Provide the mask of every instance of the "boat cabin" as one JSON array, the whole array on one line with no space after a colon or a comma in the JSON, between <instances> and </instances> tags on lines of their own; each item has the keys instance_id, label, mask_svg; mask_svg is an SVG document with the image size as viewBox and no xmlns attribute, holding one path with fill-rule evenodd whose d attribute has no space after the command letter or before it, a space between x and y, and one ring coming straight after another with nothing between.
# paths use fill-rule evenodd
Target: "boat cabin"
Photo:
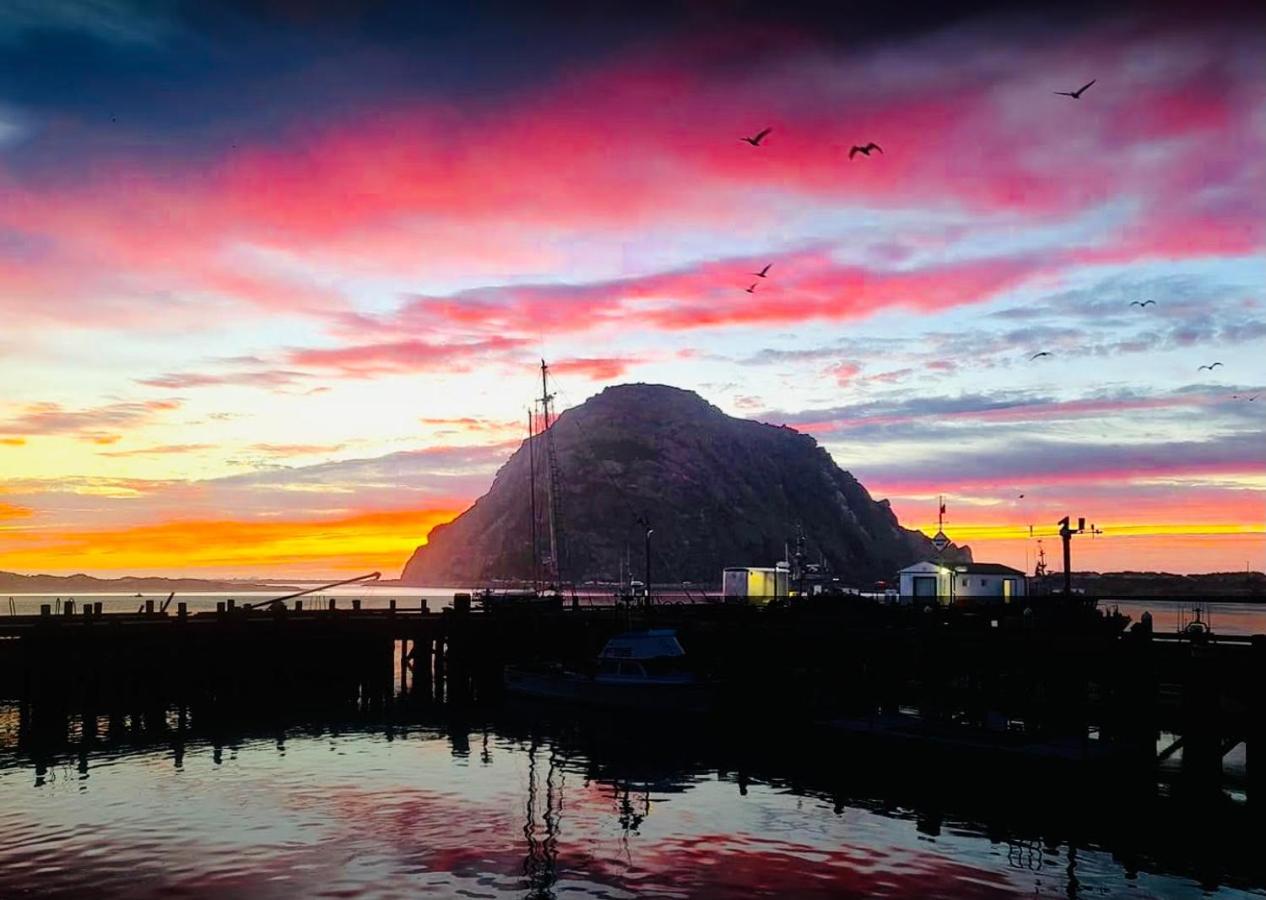
<instances>
[{"instance_id":1,"label":"boat cabin","mask_svg":"<svg viewBox=\"0 0 1266 900\"><path fill-rule=\"evenodd\" d=\"M680 676L686 672L686 655L674 629L652 629L643 631L623 633L609 639L598 657L598 676L634 679L656 679Z\"/></svg>"}]
</instances>

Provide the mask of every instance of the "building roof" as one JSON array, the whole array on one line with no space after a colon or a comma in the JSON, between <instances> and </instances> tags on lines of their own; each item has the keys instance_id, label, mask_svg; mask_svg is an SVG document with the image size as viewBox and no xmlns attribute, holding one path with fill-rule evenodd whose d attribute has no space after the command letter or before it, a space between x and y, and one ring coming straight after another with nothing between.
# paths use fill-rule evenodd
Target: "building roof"
<instances>
[{"instance_id":1,"label":"building roof","mask_svg":"<svg viewBox=\"0 0 1266 900\"><path fill-rule=\"evenodd\" d=\"M1001 564L993 563L978 563L974 562L955 567L955 571L961 571L967 574L986 574L1005 575L1024 576L1023 571Z\"/></svg>"}]
</instances>

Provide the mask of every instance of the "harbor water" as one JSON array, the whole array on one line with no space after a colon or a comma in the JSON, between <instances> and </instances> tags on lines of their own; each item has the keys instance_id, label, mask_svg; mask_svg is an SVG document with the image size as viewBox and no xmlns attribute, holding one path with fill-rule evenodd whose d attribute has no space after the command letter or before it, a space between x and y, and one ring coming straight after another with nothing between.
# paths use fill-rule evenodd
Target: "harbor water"
<instances>
[{"instance_id":1,"label":"harbor water","mask_svg":"<svg viewBox=\"0 0 1266 900\"><path fill-rule=\"evenodd\" d=\"M509 706L473 721L439 709L427 717L396 716L269 725L221 723L202 737L143 729L126 716L104 727L92 746L59 750L19 746L17 710L0 707L0 897L415 897L543 898L916 897L1135 897L1266 896L1266 867L1242 823L1245 807L1225 797L1206 798L1193 810L1161 792L1121 792L1048 777L961 771L933 760L909 765L803 735L770 734L741 724L727 733L645 721L577 719L557 712Z\"/></svg>"}]
</instances>

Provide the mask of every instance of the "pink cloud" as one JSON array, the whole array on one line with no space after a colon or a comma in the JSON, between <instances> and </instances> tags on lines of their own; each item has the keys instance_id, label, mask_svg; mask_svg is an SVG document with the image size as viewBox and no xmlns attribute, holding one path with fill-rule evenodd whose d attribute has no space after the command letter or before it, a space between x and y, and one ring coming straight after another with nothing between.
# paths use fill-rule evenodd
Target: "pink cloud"
<instances>
[{"instance_id":1,"label":"pink cloud","mask_svg":"<svg viewBox=\"0 0 1266 900\"><path fill-rule=\"evenodd\" d=\"M725 41L643 51L516 95L514 103L476 112L422 101L386 105L316 125L298 125L268 146L245 146L197 168L127 158L94 167L83 177L35 185L0 174L0 226L49 239L51 250L37 259L1 261L9 306L45 319L74 299L82 320L139 321L155 311L190 320L205 314L207 297L270 312L324 315L349 308L336 278L276 262L268 253L362 271L420 274L420 251L451 271L532 269L542 233L624 235L628 230L750 227L761 220L752 196L794 196L809 202L1008 213L1032 221L1082 213L1119 200L1132 209L1117 237L1103 246L1070 250L1069 262L1254 252L1262 247L1265 225L1253 201L1263 187L1262 92L1250 63L1262 49L1259 36L1217 29L1194 33L1118 24L1084 35L1013 39L1014 67L976 50L976 38L958 34L836 60L784 36L737 76ZM808 317L870 311L899 293L913 308L934 309L995 293L1034 270L1033 260L880 272L844 270L782 302L776 289L715 307L699 283L683 303L645 311L648 325L669 329L738 322L793 321L793 302L809 299ZM448 324L487 323L489 309L465 295L434 310ZM1051 95L1088 70L1100 79L1080 102ZM852 142L874 139L884 147L883 156L846 160ZM775 130L760 149L738 142L739 134L767 124Z\"/></svg>"},{"instance_id":2,"label":"pink cloud","mask_svg":"<svg viewBox=\"0 0 1266 900\"><path fill-rule=\"evenodd\" d=\"M852 382L861 372L861 368L858 364L850 362L843 362L830 367L827 371L828 376L833 377L840 386L846 386Z\"/></svg>"},{"instance_id":3,"label":"pink cloud","mask_svg":"<svg viewBox=\"0 0 1266 900\"><path fill-rule=\"evenodd\" d=\"M409 339L327 348L294 349L288 353L289 363L336 373L347 378L367 378L383 374L445 370L462 370L487 362L488 356L519 350L526 342L515 338L492 336L481 340L461 343L438 343Z\"/></svg>"},{"instance_id":4,"label":"pink cloud","mask_svg":"<svg viewBox=\"0 0 1266 900\"><path fill-rule=\"evenodd\" d=\"M43 402L27 405L20 413L7 419L0 419L0 434L19 435L39 435L72 434L97 443L113 443L119 437L102 430L137 426L154 420L163 414L181 408L182 400L123 401L92 408L68 409L57 403Z\"/></svg>"},{"instance_id":5,"label":"pink cloud","mask_svg":"<svg viewBox=\"0 0 1266 900\"><path fill-rule=\"evenodd\" d=\"M600 357L598 358L571 358L563 359L551 364L551 368L557 372L572 375L578 375L593 381L613 380L620 377L631 367L638 364L639 360L625 357Z\"/></svg>"}]
</instances>

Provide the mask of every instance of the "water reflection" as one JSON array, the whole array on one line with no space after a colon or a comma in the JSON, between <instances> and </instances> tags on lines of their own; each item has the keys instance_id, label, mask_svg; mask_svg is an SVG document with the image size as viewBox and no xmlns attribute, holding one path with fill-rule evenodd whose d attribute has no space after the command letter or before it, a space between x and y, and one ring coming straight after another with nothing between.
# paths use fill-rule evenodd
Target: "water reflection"
<instances>
[{"instance_id":1,"label":"water reflection","mask_svg":"<svg viewBox=\"0 0 1266 900\"><path fill-rule=\"evenodd\" d=\"M18 745L16 710L0 709L0 897L32 889L40 895L155 896L410 896L427 892L488 897L1009 896L1180 896L1255 890L1265 884L1252 809L1217 798L1164 798L1142 784L1101 785L1053 772L1010 772L829 742L816 733L626 720L561 715L544 709L504 709L467 718L441 709L305 720L264 726L220 720L195 728L176 711L81 724L60 745Z\"/></svg>"}]
</instances>

